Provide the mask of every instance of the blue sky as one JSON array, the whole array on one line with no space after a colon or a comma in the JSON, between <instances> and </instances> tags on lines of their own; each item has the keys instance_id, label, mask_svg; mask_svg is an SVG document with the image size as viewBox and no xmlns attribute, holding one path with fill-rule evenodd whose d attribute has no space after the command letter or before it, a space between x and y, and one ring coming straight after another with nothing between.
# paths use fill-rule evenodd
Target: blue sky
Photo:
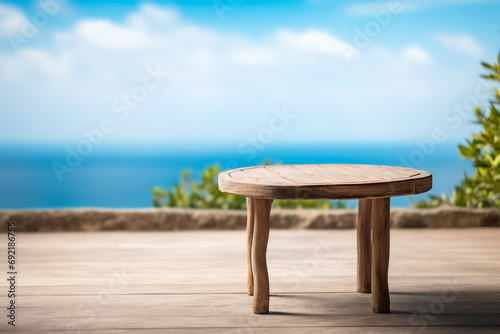
<instances>
[{"instance_id":1,"label":"blue sky","mask_svg":"<svg viewBox=\"0 0 500 334\"><path fill-rule=\"evenodd\" d=\"M500 48L500 1L333 1L321 0L299 1L73 1L1 1L0 9L0 142L38 142L77 143L88 136L106 143L199 143L206 145L238 143L259 135L274 143L311 142L411 142L433 138L437 131L449 142L462 141L472 129L472 104L486 104L486 89L479 81L480 61L494 62Z\"/></svg>"}]
</instances>

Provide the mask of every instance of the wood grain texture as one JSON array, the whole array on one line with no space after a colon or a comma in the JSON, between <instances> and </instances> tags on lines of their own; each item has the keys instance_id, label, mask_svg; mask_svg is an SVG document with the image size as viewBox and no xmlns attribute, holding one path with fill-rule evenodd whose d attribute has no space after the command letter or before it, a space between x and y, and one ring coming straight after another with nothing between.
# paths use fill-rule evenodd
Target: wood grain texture
<instances>
[{"instance_id":1,"label":"wood grain texture","mask_svg":"<svg viewBox=\"0 0 500 334\"><path fill-rule=\"evenodd\" d=\"M224 172L219 175L219 189L224 192L249 197L277 199L356 199L399 196L422 193L432 189L432 175L424 171L413 169L398 167L370 165L328 164L317 164L315 165L278 165L241 168Z\"/></svg>"},{"instance_id":2,"label":"wood grain texture","mask_svg":"<svg viewBox=\"0 0 500 334\"><path fill-rule=\"evenodd\" d=\"M390 313L390 301L388 283L389 256L390 250L390 198L372 199L372 253L371 276L372 298L372 311L375 313Z\"/></svg>"},{"instance_id":3,"label":"wood grain texture","mask_svg":"<svg viewBox=\"0 0 500 334\"><path fill-rule=\"evenodd\" d=\"M252 198L247 198L247 226L246 228L247 244L247 291L248 295L253 296L254 288L253 278L252 263L252 248L254 228L254 204Z\"/></svg>"},{"instance_id":4,"label":"wood grain texture","mask_svg":"<svg viewBox=\"0 0 500 334\"><path fill-rule=\"evenodd\" d=\"M372 214L372 199L360 199L358 206L357 233L357 292L367 293L371 293L371 279L372 243L371 236Z\"/></svg>"},{"instance_id":5,"label":"wood grain texture","mask_svg":"<svg viewBox=\"0 0 500 334\"><path fill-rule=\"evenodd\" d=\"M247 261L252 263L248 271L248 294L254 293L253 313L267 313L269 309L269 284L266 260L266 256L269 228L270 207L273 199L359 199L357 235L357 278L356 291L361 292L372 292L372 311L376 313L385 313L390 311L389 293L387 281L389 258L390 197L420 193L430 190L432 186L432 175L428 172L407 168L371 165L325 164L314 165L280 165L240 168L219 174L219 189L223 192L250 197L247 221Z\"/></svg>"},{"instance_id":6,"label":"wood grain texture","mask_svg":"<svg viewBox=\"0 0 500 334\"><path fill-rule=\"evenodd\" d=\"M252 301L246 293L245 231L108 232L18 233L19 273L17 304L19 318L15 330L24 333L330 333L499 333L500 319L500 228L452 229L396 229L391 231L391 314L373 314L370 309L371 295L355 293L356 230L352 229L340 230L272 230L267 255L272 284L271 312L265 316L252 314ZM303 267L304 260L314 258L317 247L330 244L331 253L321 252L321 261L307 273ZM2 320L0 332L15 332ZM8 299L6 293L0 295L0 305L7 305ZM124 285L113 284L119 272ZM6 258L6 247L0 247L0 258ZM7 280L0 281L3 291L7 291ZM303 281L298 281L296 274L302 274Z\"/></svg>"},{"instance_id":7,"label":"wood grain texture","mask_svg":"<svg viewBox=\"0 0 500 334\"><path fill-rule=\"evenodd\" d=\"M253 198L252 200L252 204L254 219L254 231L252 249L252 267L254 287L253 308L254 313L259 314L268 313L269 309L269 279L268 275L266 254L269 235L269 224L272 201L273 200Z\"/></svg>"}]
</instances>

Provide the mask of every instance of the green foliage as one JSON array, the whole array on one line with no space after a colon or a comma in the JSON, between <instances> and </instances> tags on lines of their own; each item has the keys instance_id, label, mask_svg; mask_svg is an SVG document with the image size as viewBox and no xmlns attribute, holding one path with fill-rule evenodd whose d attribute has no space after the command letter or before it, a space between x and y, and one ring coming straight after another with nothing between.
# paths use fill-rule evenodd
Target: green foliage
<instances>
[{"instance_id":1,"label":"green foliage","mask_svg":"<svg viewBox=\"0 0 500 334\"><path fill-rule=\"evenodd\" d=\"M471 138L466 141L466 145L459 145L459 150L462 157L473 162L475 169L475 175L470 175L464 174L464 178L459 186L456 186L451 198L431 196L429 202L423 201L414 204L418 207L427 207L436 206L446 202L457 206L472 207L500 207L500 114L498 110L500 105L500 90L496 87L495 94L490 101L489 112L482 111L479 107L475 108L476 123L482 127L480 133L472 133ZM493 81L497 84L500 83L500 52L497 65L490 65L482 62L483 67L487 69L490 73L481 77Z\"/></svg>"},{"instance_id":2,"label":"green foliage","mask_svg":"<svg viewBox=\"0 0 500 334\"><path fill-rule=\"evenodd\" d=\"M430 195L429 194L429 198L424 200L413 201L411 197L410 198L410 202L412 207L419 208L431 208L439 206L444 203L449 203L449 199L444 194L440 196Z\"/></svg>"},{"instance_id":3,"label":"green foliage","mask_svg":"<svg viewBox=\"0 0 500 334\"><path fill-rule=\"evenodd\" d=\"M213 166L207 166L204 172L201 173L201 180L198 182L190 178L190 170L183 170L180 182L174 183L173 189L164 189L157 186L152 189L152 196L153 206L158 207L204 208L241 209L246 207L246 201L244 197L223 193L218 190L218 175L221 169L218 164Z\"/></svg>"},{"instance_id":4,"label":"green foliage","mask_svg":"<svg viewBox=\"0 0 500 334\"><path fill-rule=\"evenodd\" d=\"M200 181L193 180L190 176L189 170L183 170L180 181L175 183L172 189L167 189L155 187L151 190L152 194L153 207L171 207L190 208L209 209L213 208L222 209L246 209L246 201L244 197L220 192L218 188L218 175L220 171L220 164L206 167L205 171L202 172ZM341 208L347 208L345 202L336 200L334 205L332 201L326 200L274 200L272 208L304 208L311 209L316 208L320 209ZM271 164L267 159L263 164L268 165Z\"/></svg>"}]
</instances>

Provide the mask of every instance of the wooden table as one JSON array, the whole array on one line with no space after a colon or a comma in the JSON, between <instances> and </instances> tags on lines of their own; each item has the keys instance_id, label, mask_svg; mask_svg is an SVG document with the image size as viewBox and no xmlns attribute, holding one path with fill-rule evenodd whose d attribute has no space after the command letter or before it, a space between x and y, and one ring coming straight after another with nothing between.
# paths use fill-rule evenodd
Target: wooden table
<instances>
[{"instance_id":1,"label":"wooden table","mask_svg":"<svg viewBox=\"0 0 500 334\"><path fill-rule=\"evenodd\" d=\"M372 312L377 313L390 313L390 304L388 284L388 277L390 234L390 197L424 193L432 188L432 175L424 171L399 167L368 165L322 164L319 165L278 165L240 168L224 172L219 175L219 189L223 192L247 197L247 254L248 276L247 280L248 294L253 296L253 312L259 314L269 312L269 282L266 259L269 230L270 211L273 199L334 199L338 200L359 199L357 231L357 292L372 293Z\"/></svg>"}]
</instances>

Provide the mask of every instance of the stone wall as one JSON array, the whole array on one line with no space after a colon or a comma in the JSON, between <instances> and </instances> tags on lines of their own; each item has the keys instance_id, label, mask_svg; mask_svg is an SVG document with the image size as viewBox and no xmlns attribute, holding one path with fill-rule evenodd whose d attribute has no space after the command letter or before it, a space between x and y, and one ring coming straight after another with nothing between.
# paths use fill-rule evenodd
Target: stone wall
<instances>
[{"instance_id":1,"label":"stone wall","mask_svg":"<svg viewBox=\"0 0 500 334\"><path fill-rule=\"evenodd\" d=\"M18 232L86 231L100 231L123 230L131 231L214 230L227 230L244 229L246 225L246 212L238 210L208 210L166 208L162 209L129 209L125 210L99 209L45 210L0 211L0 231L7 231L7 223L12 220L16 222L16 228ZM471 209L443 206L438 208L426 209L391 209L391 226L397 228L458 228L492 226L500 227L500 210L492 208L482 209ZM356 210L350 209L328 210L281 210L277 209L272 211L271 218L271 227L278 229L318 229L355 228L357 214Z\"/></svg>"}]
</instances>

